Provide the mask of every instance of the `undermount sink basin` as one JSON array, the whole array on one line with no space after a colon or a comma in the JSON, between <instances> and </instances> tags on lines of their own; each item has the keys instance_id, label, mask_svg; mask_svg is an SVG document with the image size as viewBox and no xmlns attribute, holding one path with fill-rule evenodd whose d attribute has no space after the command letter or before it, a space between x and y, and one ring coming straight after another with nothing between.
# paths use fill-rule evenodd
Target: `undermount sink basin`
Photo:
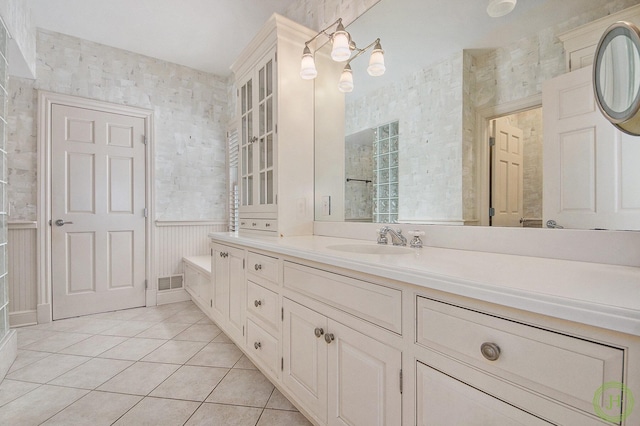
<instances>
[{"instance_id":1,"label":"undermount sink basin","mask_svg":"<svg viewBox=\"0 0 640 426\"><path fill-rule=\"evenodd\" d=\"M409 254L413 252L412 249L404 247L385 245L356 244L343 244L327 246L328 249L345 252L364 254L386 255L390 254L394 255L399 254Z\"/></svg>"}]
</instances>

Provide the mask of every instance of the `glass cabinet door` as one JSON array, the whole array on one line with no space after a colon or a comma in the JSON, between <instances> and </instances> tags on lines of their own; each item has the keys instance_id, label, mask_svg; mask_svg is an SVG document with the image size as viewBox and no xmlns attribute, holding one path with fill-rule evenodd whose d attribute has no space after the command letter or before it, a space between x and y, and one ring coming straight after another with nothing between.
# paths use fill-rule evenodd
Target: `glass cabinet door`
<instances>
[{"instance_id":1,"label":"glass cabinet door","mask_svg":"<svg viewBox=\"0 0 640 426\"><path fill-rule=\"evenodd\" d=\"M258 167L259 179L259 203L262 205L274 204L274 103L273 80L273 59L269 59L264 65L259 68L258 75L258 119L259 163Z\"/></svg>"},{"instance_id":2,"label":"glass cabinet door","mask_svg":"<svg viewBox=\"0 0 640 426\"><path fill-rule=\"evenodd\" d=\"M255 139L253 133L253 89L252 78L249 78L247 82L240 88L241 124L241 139L240 143L241 155L241 206L248 206L254 204L253 197L254 154L253 150Z\"/></svg>"}]
</instances>

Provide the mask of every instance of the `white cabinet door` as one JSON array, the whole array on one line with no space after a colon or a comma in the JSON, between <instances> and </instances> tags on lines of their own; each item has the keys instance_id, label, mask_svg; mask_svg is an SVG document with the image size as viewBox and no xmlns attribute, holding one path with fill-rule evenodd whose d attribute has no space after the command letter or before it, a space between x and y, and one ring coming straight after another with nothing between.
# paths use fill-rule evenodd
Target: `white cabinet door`
<instances>
[{"instance_id":1,"label":"white cabinet door","mask_svg":"<svg viewBox=\"0 0 640 426\"><path fill-rule=\"evenodd\" d=\"M240 139L241 173L241 212L264 212L275 211L276 197L276 135L275 110L276 76L275 47L258 63L253 71L240 82L239 100L241 127Z\"/></svg>"},{"instance_id":2,"label":"white cabinet door","mask_svg":"<svg viewBox=\"0 0 640 426\"><path fill-rule=\"evenodd\" d=\"M246 283L244 271L244 251L239 249L218 244L213 244L213 298L211 310L213 318L222 326L227 334L238 343L244 343L245 305Z\"/></svg>"},{"instance_id":3,"label":"white cabinet door","mask_svg":"<svg viewBox=\"0 0 640 426\"><path fill-rule=\"evenodd\" d=\"M446 375L418 361L416 373L416 400L417 416L416 425L423 426L461 425L470 426L519 425L547 425L551 424L516 408L476 389Z\"/></svg>"},{"instance_id":4,"label":"white cabinet door","mask_svg":"<svg viewBox=\"0 0 640 426\"><path fill-rule=\"evenodd\" d=\"M283 303L284 312L283 335L282 341L283 349L283 371L282 378L284 386L290 390L303 404L319 423L326 424L327 418L327 354L328 346L324 339L327 328L327 318L320 314L294 302L284 298Z\"/></svg>"},{"instance_id":5,"label":"white cabinet door","mask_svg":"<svg viewBox=\"0 0 640 426\"><path fill-rule=\"evenodd\" d=\"M334 321L328 320L328 336L335 338L328 346L328 388L330 397L328 403L328 425L366 425L371 426L402 425L402 397L400 388L401 352Z\"/></svg>"},{"instance_id":6,"label":"white cabinet door","mask_svg":"<svg viewBox=\"0 0 640 426\"><path fill-rule=\"evenodd\" d=\"M214 243L213 250L213 294L212 313L215 320L224 324L229 312L229 274L228 247Z\"/></svg>"},{"instance_id":7,"label":"white cabinet door","mask_svg":"<svg viewBox=\"0 0 640 426\"><path fill-rule=\"evenodd\" d=\"M244 342L244 332L246 312L246 281L244 271L244 251L237 249L229 248L227 259L229 263L229 293L228 310L229 314L228 319L229 323L228 334L238 342Z\"/></svg>"}]
</instances>

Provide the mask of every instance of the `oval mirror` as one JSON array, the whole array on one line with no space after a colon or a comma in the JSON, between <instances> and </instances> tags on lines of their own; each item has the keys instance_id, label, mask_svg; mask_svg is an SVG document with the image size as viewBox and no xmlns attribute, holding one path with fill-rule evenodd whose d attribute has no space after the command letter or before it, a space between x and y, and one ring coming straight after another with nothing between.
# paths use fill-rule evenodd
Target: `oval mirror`
<instances>
[{"instance_id":1,"label":"oval mirror","mask_svg":"<svg viewBox=\"0 0 640 426\"><path fill-rule=\"evenodd\" d=\"M593 71L593 82L596 100L599 108L607 119L623 132L633 135L640 135L640 30L632 23L621 21L613 24L605 32L600 40L595 53L595 61Z\"/></svg>"}]
</instances>

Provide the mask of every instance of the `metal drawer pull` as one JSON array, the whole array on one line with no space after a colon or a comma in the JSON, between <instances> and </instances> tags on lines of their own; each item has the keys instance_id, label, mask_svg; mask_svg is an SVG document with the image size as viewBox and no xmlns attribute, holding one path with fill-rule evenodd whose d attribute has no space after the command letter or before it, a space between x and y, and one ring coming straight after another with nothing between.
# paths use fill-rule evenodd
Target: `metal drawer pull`
<instances>
[{"instance_id":1,"label":"metal drawer pull","mask_svg":"<svg viewBox=\"0 0 640 426\"><path fill-rule=\"evenodd\" d=\"M224 258L228 257L228 253L226 252L220 252L220 257Z\"/></svg>"},{"instance_id":2,"label":"metal drawer pull","mask_svg":"<svg viewBox=\"0 0 640 426\"><path fill-rule=\"evenodd\" d=\"M256 350L261 348L261 343L259 342L255 342L254 345L254 347Z\"/></svg>"},{"instance_id":3,"label":"metal drawer pull","mask_svg":"<svg viewBox=\"0 0 640 426\"><path fill-rule=\"evenodd\" d=\"M329 333L327 335L326 333L324 338L326 343L329 344L333 341L335 340L334 335L335 334Z\"/></svg>"},{"instance_id":4,"label":"metal drawer pull","mask_svg":"<svg viewBox=\"0 0 640 426\"><path fill-rule=\"evenodd\" d=\"M256 271L258 271L262 269L262 265L260 264L255 264L254 267Z\"/></svg>"},{"instance_id":5,"label":"metal drawer pull","mask_svg":"<svg viewBox=\"0 0 640 426\"><path fill-rule=\"evenodd\" d=\"M270 223L266 223L265 226L265 227L269 227L272 225Z\"/></svg>"},{"instance_id":6,"label":"metal drawer pull","mask_svg":"<svg viewBox=\"0 0 640 426\"><path fill-rule=\"evenodd\" d=\"M501 351L498 345L494 343L486 342L482 344L480 349L482 354L487 360L491 361L495 361L499 358Z\"/></svg>"},{"instance_id":7,"label":"metal drawer pull","mask_svg":"<svg viewBox=\"0 0 640 426\"><path fill-rule=\"evenodd\" d=\"M314 332L316 337L319 338L324 334L324 330L321 328L315 328Z\"/></svg>"},{"instance_id":8,"label":"metal drawer pull","mask_svg":"<svg viewBox=\"0 0 640 426\"><path fill-rule=\"evenodd\" d=\"M261 306L262 302L259 300L254 300L254 304L256 308L257 307Z\"/></svg>"},{"instance_id":9,"label":"metal drawer pull","mask_svg":"<svg viewBox=\"0 0 640 426\"><path fill-rule=\"evenodd\" d=\"M254 221L252 224L252 227L256 227L257 225L256 221L255 223Z\"/></svg>"}]
</instances>

